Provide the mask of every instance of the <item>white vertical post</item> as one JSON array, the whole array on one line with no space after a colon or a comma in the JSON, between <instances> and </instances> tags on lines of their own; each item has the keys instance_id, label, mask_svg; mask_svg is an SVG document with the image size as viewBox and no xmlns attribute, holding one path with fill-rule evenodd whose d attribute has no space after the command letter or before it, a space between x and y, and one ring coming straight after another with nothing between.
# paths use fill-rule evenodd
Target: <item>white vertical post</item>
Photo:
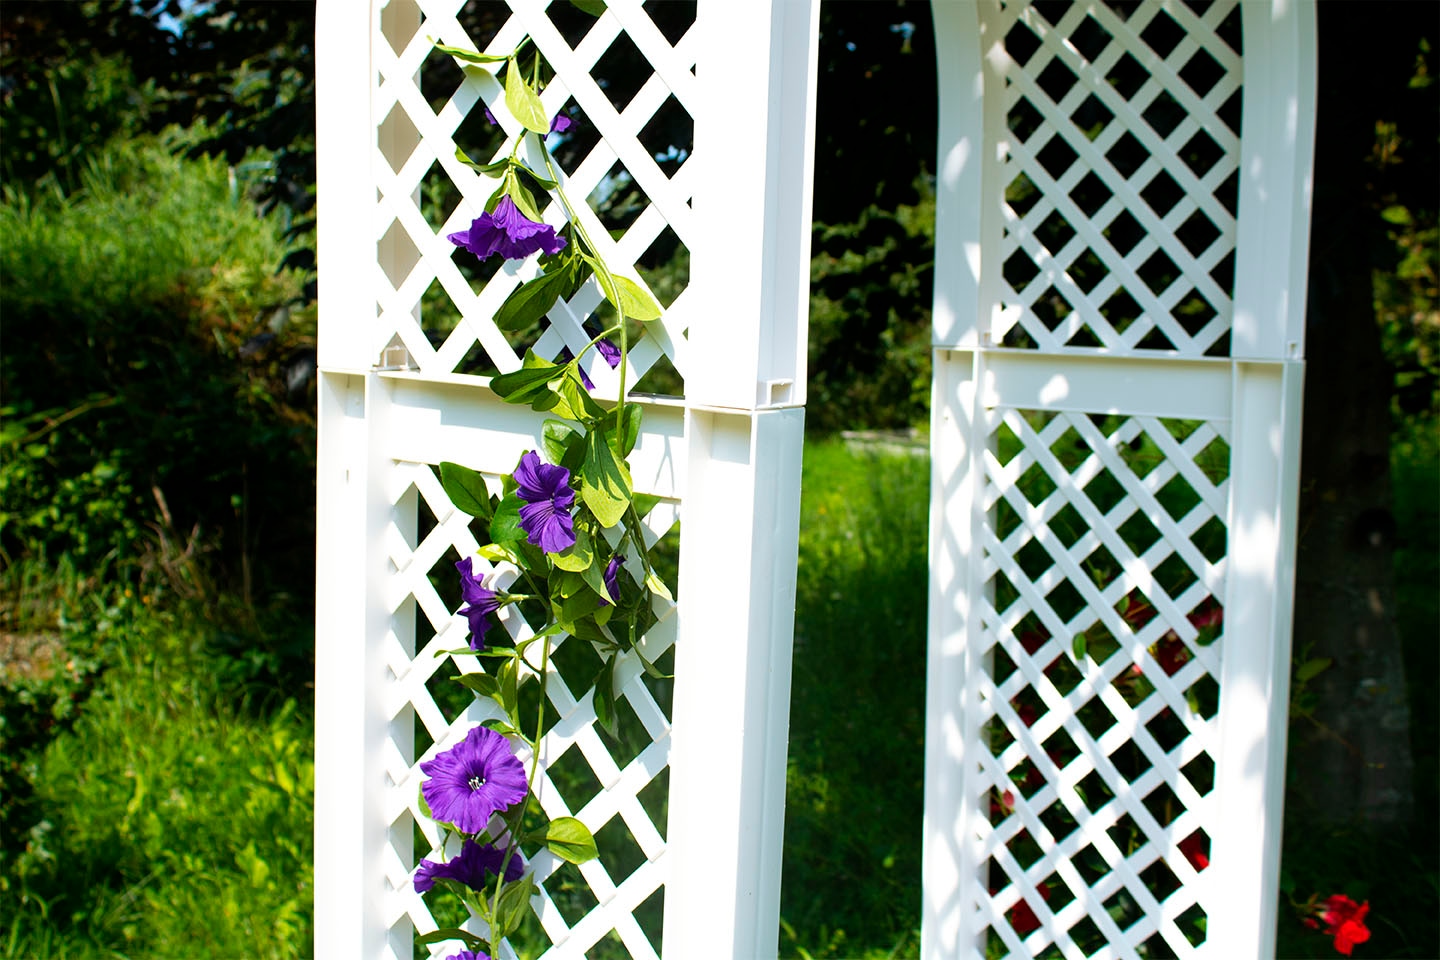
<instances>
[{"instance_id":1,"label":"white vertical post","mask_svg":"<svg viewBox=\"0 0 1440 960\"><path fill-rule=\"evenodd\" d=\"M963 828L969 816L966 800L964 759L976 743L969 652L977 647L979 625L972 598L978 571L976 514L983 468L974 445L978 396L975 353L937 349L934 353L934 385L932 397L929 634L927 661L925 772L923 836L921 957L931 960L959 956L961 943L976 943L976 931L966 929L965 880L976 868L975 841Z\"/></svg>"},{"instance_id":2,"label":"white vertical post","mask_svg":"<svg viewBox=\"0 0 1440 960\"><path fill-rule=\"evenodd\" d=\"M936 273L932 336L934 374L931 441L930 594L927 666L921 956L929 960L955 957L975 947L978 934L969 924L968 879L978 868L975 838L964 829L972 814L967 801L965 760L976 743L972 650L979 646L979 621L973 604L980 588L977 514L983 470L975 440L985 434L977 425L977 349L991 318L980 316L981 286L998 278L981 278L982 253L999 241L998 198L1004 187L981 160L996 145L986 134L985 82L977 10L973 4L937 3L932 6L938 49L939 116L935 262L948 264ZM988 247L982 230L988 225L996 235Z\"/></svg>"},{"instance_id":3,"label":"white vertical post","mask_svg":"<svg viewBox=\"0 0 1440 960\"><path fill-rule=\"evenodd\" d=\"M1275 0L1271 3L1241 3L1245 55L1232 356L1241 359L1299 359L1303 356L1316 95L1316 16L1314 0Z\"/></svg>"},{"instance_id":4,"label":"white vertical post","mask_svg":"<svg viewBox=\"0 0 1440 960\"><path fill-rule=\"evenodd\" d=\"M1315 7L1311 0L1277 3L1241 4L1246 52L1232 349L1233 379L1229 534L1219 752L1215 774L1223 829L1212 841L1212 866L1203 879L1226 891L1227 910L1208 919L1207 942L1218 956L1274 955L1283 815L1299 474L1304 331L1315 104Z\"/></svg>"},{"instance_id":5,"label":"white vertical post","mask_svg":"<svg viewBox=\"0 0 1440 960\"><path fill-rule=\"evenodd\" d=\"M369 285L354 278L371 276L376 254L368 213L374 195L366 162L374 148L370 106L370 23L351 3L322 0L317 9L317 247L319 270L316 671L314 867L315 889L314 953L318 956L377 956L386 936L380 917L378 876L385 829L378 815L381 784L370 779L377 769L370 752L380 739L371 735L377 704L367 693L366 607L355 586L357 562L366 550L366 500L371 478L365 456L367 436L366 370L375 362L366 349L368 320L375 313Z\"/></svg>"},{"instance_id":6,"label":"white vertical post","mask_svg":"<svg viewBox=\"0 0 1440 960\"><path fill-rule=\"evenodd\" d=\"M686 372L687 475L684 486L668 843L673 858L665 905L664 956L762 958L777 952L804 399L818 3L814 0L704 1L696 12L702 47L696 59L703 107L696 121L696 159L706 171L694 200L698 234L691 282L698 300L711 308L689 328L690 355L703 360ZM737 56L758 67L735 70Z\"/></svg>"},{"instance_id":7,"label":"white vertical post","mask_svg":"<svg viewBox=\"0 0 1440 960\"><path fill-rule=\"evenodd\" d=\"M702 302L713 305L717 322L696 324L689 332L690 355L711 359L688 370L684 393L692 403L742 409L804 405L808 308L816 64L819 0L704 0L696 11L701 43L696 70L703 108L695 123L695 162L703 164L702 184L694 198L698 237L690 281Z\"/></svg>"},{"instance_id":8,"label":"white vertical post","mask_svg":"<svg viewBox=\"0 0 1440 960\"><path fill-rule=\"evenodd\" d=\"M667 887L664 948L666 958L707 957L759 958L776 956L798 528L803 408L747 413L692 409L687 416L688 475L683 503L680 590L681 614L677 651L668 843L674 859Z\"/></svg>"},{"instance_id":9,"label":"white vertical post","mask_svg":"<svg viewBox=\"0 0 1440 960\"><path fill-rule=\"evenodd\" d=\"M376 247L373 228L374 187L368 160L375 151L375 127L371 113L371 88L374 83L370 58L371 22L348 0L320 0L316 10L317 273L319 294L318 365L321 370L367 371L376 361L367 348L375 306L369 279L375 272Z\"/></svg>"},{"instance_id":10,"label":"white vertical post","mask_svg":"<svg viewBox=\"0 0 1440 960\"><path fill-rule=\"evenodd\" d=\"M1220 746L1215 764L1222 830L1212 841L1212 866L1201 879L1225 891L1226 910L1208 918L1207 944L1217 957L1274 955L1283 810L1299 464L1303 366L1300 362L1253 364L1236 362L1233 387L1228 562L1225 601L1225 652L1220 690Z\"/></svg>"}]
</instances>

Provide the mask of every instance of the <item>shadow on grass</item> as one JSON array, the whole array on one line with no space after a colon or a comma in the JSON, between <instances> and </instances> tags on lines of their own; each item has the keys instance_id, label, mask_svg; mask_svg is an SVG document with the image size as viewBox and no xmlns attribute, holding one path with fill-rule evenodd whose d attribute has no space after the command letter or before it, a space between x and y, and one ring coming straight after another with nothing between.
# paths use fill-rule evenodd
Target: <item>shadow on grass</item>
<instances>
[{"instance_id":1,"label":"shadow on grass","mask_svg":"<svg viewBox=\"0 0 1440 960\"><path fill-rule=\"evenodd\" d=\"M808 444L805 450L781 913L785 923L780 952L785 956L842 957L912 955L919 923L927 577L928 457L857 454L832 441Z\"/></svg>"}]
</instances>

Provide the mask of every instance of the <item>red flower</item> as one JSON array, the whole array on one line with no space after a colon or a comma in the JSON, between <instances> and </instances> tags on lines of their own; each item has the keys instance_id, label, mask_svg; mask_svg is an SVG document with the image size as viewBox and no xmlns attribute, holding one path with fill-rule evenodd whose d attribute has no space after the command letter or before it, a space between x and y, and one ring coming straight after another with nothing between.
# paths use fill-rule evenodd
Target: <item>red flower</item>
<instances>
[{"instance_id":1,"label":"red flower","mask_svg":"<svg viewBox=\"0 0 1440 960\"><path fill-rule=\"evenodd\" d=\"M1342 893L1328 897L1321 919L1329 928L1325 933L1334 937L1334 947L1341 955L1350 956L1354 945L1368 940L1371 934L1364 922L1369 909L1368 901L1360 905Z\"/></svg>"},{"instance_id":2,"label":"red flower","mask_svg":"<svg viewBox=\"0 0 1440 960\"><path fill-rule=\"evenodd\" d=\"M1197 872L1207 868L1209 863L1208 857L1204 849L1203 835L1197 831L1179 843L1178 848Z\"/></svg>"},{"instance_id":3,"label":"red flower","mask_svg":"<svg viewBox=\"0 0 1440 960\"><path fill-rule=\"evenodd\" d=\"M1016 934L1022 937L1039 928L1040 921L1027 902L1022 899L1013 908L1010 915L1010 923ZM1047 884L1041 883L1036 889L1042 899L1048 901L1050 891Z\"/></svg>"}]
</instances>

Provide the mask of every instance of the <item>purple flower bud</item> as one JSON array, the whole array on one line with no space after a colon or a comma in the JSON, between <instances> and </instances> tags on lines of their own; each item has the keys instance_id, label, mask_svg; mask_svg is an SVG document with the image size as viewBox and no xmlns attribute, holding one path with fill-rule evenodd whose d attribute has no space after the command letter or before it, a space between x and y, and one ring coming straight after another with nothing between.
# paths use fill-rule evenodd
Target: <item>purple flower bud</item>
<instances>
[{"instance_id":1,"label":"purple flower bud","mask_svg":"<svg viewBox=\"0 0 1440 960\"><path fill-rule=\"evenodd\" d=\"M624 562L624 557L617 555L610 559L603 576L604 583L610 596L610 602L618 604L621 596L620 587L618 580L618 570ZM603 603L605 598L601 598Z\"/></svg>"},{"instance_id":2,"label":"purple flower bud","mask_svg":"<svg viewBox=\"0 0 1440 960\"><path fill-rule=\"evenodd\" d=\"M469 621L471 633L470 647L477 652L485 648L485 634L488 627L488 615L499 609L501 605L495 592L484 587L480 579L474 576L472 569L472 557L466 557L454 565L460 574L462 597L466 605L460 611Z\"/></svg>"}]
</instances>

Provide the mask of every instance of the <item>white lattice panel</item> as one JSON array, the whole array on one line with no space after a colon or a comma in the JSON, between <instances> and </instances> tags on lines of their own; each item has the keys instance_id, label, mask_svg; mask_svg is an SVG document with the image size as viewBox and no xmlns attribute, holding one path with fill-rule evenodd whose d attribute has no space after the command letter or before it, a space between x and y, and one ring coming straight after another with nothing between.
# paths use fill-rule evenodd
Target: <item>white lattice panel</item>
<instances>
[{"instance_id":1,"label":"white lattice panel","mask_svg":"<svg viewBox=\"0 0 1440 960\"><path fill-rule=\"evenodd\" d=\"M532 945L527 955L580 956L614 931L631 957L657 957L660 913L658 898L644 912L648 933L635 916L666 881L663 774L669 763L668 684L646 678L636 657L629 653L616 664L616 685L627 719L620 742L608 741L598 732L590 679L599 660L575 648L583 642L562 637L552 651L546 687L554 713L541 748L536 794L549 817L577 816L598 836L602 857L575 868L545 852L525 851L542 889L535 906L553 949L541 954ZM451 678L484 669L483 658L442 652L465 647L468 628L454 596L454 560L474 554L477 544L464 514L454 510L429 463L392 462L390 486L397 520L388 530L387 545L393 568L385 601L398 626L386 639L386 665L395 679L387 690L392 735L381 745L391 783L387 811L392 837L385 871L395 893L387 923L408 922L421 934L438 925L410 880L420 858L440 859L440 831L418 809L419 764L460 741L475 723L503 716L489 701L475 700ZM650 663L662 660L675 641L674 604L656 600L656 622L637 647ZM678 505L667 501L648 514L647 539L652 546L670 532L678 516ZM525 640L532 632L512 606L499 619L514 640ZM423 536L406 535L404 518L418 511L434 522ZM424 842L411 852L410 842L417 826ZM417 739L432 741L424 750L417 749ZM617 853L625 862L625 873L617 869ZM436 944L433 954L447 954L449 949ZM477 557L477 572L490 566Z\"/></svg>"},{"instance_id":2,"label":"white lattice panel","mask_svg":"<svg viewBox=\"0 0 1440 960\"><path fill-rule=\"evenodd\" d=\"M1233 286L1241 73L1238 0L1218 0L1210 4L1162 3L984 3L978 8L985 38L987 162L1002 232L997 259L1004 266L984 283L992 344L1053 351L1076 346L1121 354L1160 350L1184 356L1228 355Z\"/></svg>"},{"instance_id":3,"label":"white lattice panel","mask_svg":"<svg viewBox=\"0 0 1440 960\"><path fill-rule=\"evenodd\" d=\"M1216 708L1221 651L1214 627L1222 620L1227 445L1212 423L1027 411L996 407L986 412L992 442L984 457L983 575L979 692L982 773L966 786L973 809L988 812L982 852L989 895L979 904L990 942L1017 956L1043 956L1052 942L1064 956L1154 956L1160 939L1181 958L1203 939L1205 909L1196 869L1206 864L1216 813L1205 797L1213 788ZM1076 637L1085 637L1085 653L1075 659Z\"/></svg>"},{"instance_id":4,"label":"white lattice panel","mask_svg":"<svg viewBox=\"0 0 1440 960\"><path fill-rule=\"evenodd\" d=\"M474 38L465 31L455 0L393 0L376 25L371 47L377 74L371 109L379 121L374 236L382 254L370 271L379 317L368 338L375 357L396 338L409 352L409 364L427 374L508 372L519 368L526 348L551 361L567 350L577 355L598 331L584 329L604 300L593 277L569 301L559 301L539 327L507 338L490 319L511 291L540 272L535 261L477 264L447 239L449 234L467 229L497 184L456 159L457 145L479 164L507 157L523 129L506 110L503 88L493 75L499 67L458 66L453 58L434 50L434 42L505 55L527 37L554 73L542 96L547 113L569 117L576 126L552 137L561 181L610 269L646 284L645 273L683 262L693 239L691 140L697 98L692 31L694 5L665 5L665 25L680 36L672 45L638 1L614 3L597 19L563 3L472 4L464 8L487 32ZM662 357L683 376L688 305L683 276L659 291L665 317L644 327L644 339L632 345L629 387L637 384ZM595 209L618 191L633 191L640 210L602 220ZM587 372L602 394L614 394L618 378L592 350ZM622 103L616 87L644 63L649 78ZM555 201L541 212L557 230L567 223L563 206ZM546 162L527 148L525 158L543 175Z\"/></svg>"}]
</instances>

